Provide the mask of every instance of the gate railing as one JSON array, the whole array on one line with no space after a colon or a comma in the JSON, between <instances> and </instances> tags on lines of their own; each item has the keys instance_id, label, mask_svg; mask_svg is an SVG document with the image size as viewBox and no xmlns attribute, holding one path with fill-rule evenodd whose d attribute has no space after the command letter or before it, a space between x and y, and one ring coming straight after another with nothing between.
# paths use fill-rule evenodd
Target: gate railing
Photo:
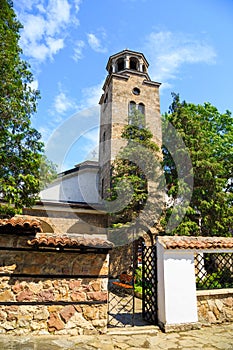
<instances>
[{"instance_id":1,"label":"gate railing","mask_svg":"<svg viewBox=\"0 0 233 350\"><path fill-rule=\"evenodd\" d=\"M216 289L229 288L233 288L233 253L205 253L207 252L203 253L204 252L195 254L195 265L196 283L197 290Z\"/></svg>"},{"instance_id":2,"label":"gate railing","mask_svg":"<svg viewBox=\"0 0 233 350\"><path fill-rule=\"evenodd\" d=\"M128 289L123 287L119 285L115 285L110 279L109 284L109 299L108 304L109 302L108 317L108 327L119 327L134 326L134 291L132 287Z\"/></svg>"},{"instance_id":3,"label":"gate railing","mask_svg":"<svg viewBox=\"0 0 233 350\"><path fill-rule=\"evenodd\" d=\"M144 320L155 325L157 325L158 318L158 314L157 309L158 311L157 298L157 261L156 246L147 247L143 245L142 252L142 301L143 299L142 306L142 312Z\"/></svg>"}]
</instances>

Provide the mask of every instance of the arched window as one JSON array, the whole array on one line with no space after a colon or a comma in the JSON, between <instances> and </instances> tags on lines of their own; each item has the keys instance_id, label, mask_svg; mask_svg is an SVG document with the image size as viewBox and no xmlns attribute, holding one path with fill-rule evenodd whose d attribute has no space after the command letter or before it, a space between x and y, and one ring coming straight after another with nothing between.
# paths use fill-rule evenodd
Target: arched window
<instances>
[{"instance_id":1,"label":"arched window","mask_svg":"<svg viewBox=\"0 0 233 350\"><path fill-rule=\"evenodd\" d=\"M140 118L140 114L138 117L139 119L138 119L139 127L141 128L145 127L145 105L143 103L139 103L138 106L134 101L130 101L129 103L128 110L128 123L131 124L132 124L132 116L133 116L135 111L137 110L141 114L141 118Z\"/></svg>"},{"instance_id":2,"label":"arched window","mask_svg":"<svg viewBox=\"0 0 233 350\"><path fill-rule=\"evenodd\" d=\"M134 101L130 101L129 104L128 118L130 120L128 121L130 125L132 123L132 119L131 118L136 108L136 103Z\"/></svg>"},{"instance_id":3,"label":"arched window","mask_svg":"<svg viewBox=\"0 0 233 350\"><path fill-rule=\"evenodd\" d=\"M120 71L124 70L124 58L119 58L117 61L116 68L117 66L117 72Z\"/></svg>"},{"instance_id":4,"label":"arched window","mask_svg":"<svg viewBox=\"0 0 233 350\"><path fill-rule=\"evenodd\" d=\"M138 70L138 60L135 58L130 58L130 69L134 70Z\"/></svg>"},{"instance_id":5,"label":"arched window","mask_svg":"<svg viewBox=\"0 0 233 350\"><path fill-rule=\"evenodd\" d=\"M105 188L104 178L102 178L101 183L101 197L103 200L104 196L104 186Z\"/></svg>"},{"instance_id":6,"label":"arched window","mask_svg":"<svg viewBox=\"0 0 233 350\"><path fill-rule=\"evenodd\" d=\"M139 103L138 105L138 109L140 112L141 113L144 115L145 115L145 105L143 103Z\"/></svg>"},{"instance_id":7,"label":"arched window","mask_svg":"<svg viewBox=\"0 0 233 350\"><path fill-rule=\"evenodd\" d=\"M140 129L145 127L145 105L143 103L139 103L138 106L138 111L142 114L142 118L139 119L141 119L139 125L139 127Z\"/></svg>"},{"instance_id":8,"label":"arched window","mask_svg":"<svg viewBox=\"0 0 233 350\"><path fill-rule=\"evenodd\" d=\"M102 139L103 145L103 151L105 154L105 145L106 137L106 133L104 130Z\"/></svg>"},{"instance_id":9,"label":"arched window","mask_svg":"<svg viewBox=\"0 0 233 350\"><path fill-rule=\"evenodd\" d=\"M107 92L104 99L104 103L107 103L108 99L108 94Z\"/></svg>"}]
</instances>

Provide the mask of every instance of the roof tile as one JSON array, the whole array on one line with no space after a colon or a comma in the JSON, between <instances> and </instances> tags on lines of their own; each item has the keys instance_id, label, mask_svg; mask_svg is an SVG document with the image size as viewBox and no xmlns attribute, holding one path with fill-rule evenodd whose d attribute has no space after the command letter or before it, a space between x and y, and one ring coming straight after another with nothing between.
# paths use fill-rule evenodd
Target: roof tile
<instances>
[{"instance_id":1,"label":"roof tile","mask_svg":"<svg viewBox=\"0 0 233 350\"><path fill-rule=\"evenodd\" d=\"M16 216L15 217L4 219L0 219L0 232L7 232L9 228L10 229L16 231L17 228L28 230L34 230L37 232L41 232L42 230L40 221L38 219Z\"/></svg>"},{"instance_id":2,"label":"roof tile","mask_svg":"<svg viewBox=\"0 0 233 350\"><path fill-rule=\"evenodd\" d=\"M113 243L109 242L109 241L98 238L86 238L78 236L76 237L73 236L71 237L63 235L64 236L54 236L43 234L31 240L28 240L28 245L33 246L57 247L80 249L81 248L90 248L101 249L105 248L106 249L110 249L113 247Z\"/></svg>"},{"instance_id":3,"label":"roof tile","mask_svg":"<svg viewBox=\"0 0 233 350\"><path fill-rule=\"evenodd\" d=\"M189 236L191 237L185 236L158 236L157 239L160 244L166 249L233 249L233 237L195 237Z\"/></svg>"}]
</instances>

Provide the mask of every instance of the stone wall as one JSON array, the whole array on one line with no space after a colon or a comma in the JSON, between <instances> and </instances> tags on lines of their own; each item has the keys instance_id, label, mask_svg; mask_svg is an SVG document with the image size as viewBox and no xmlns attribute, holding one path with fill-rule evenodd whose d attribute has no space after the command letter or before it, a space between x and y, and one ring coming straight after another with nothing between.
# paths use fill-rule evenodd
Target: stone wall
<instances>
[{"instance_id":1,"label":"stone wall","mask_svg":"<svg viewBox=\"0 0 233 350\"><path fill-rule=\"evenodd\" d=\"M48 207L47 209L39 204L31 209L24 209L23 214L27 216L27 218L32 217L30 218L36 217L41 221L42 227L43 232L49 233L55 233L59 235L66 233L87 234L92 234L106 236L106 228L108 224L108 220L107 215L103 213L97 215L93 209L90 213L85 213L85 210L80 209L79 213L77 208L73 209L67 205L63 208L61 203L61 207L57 207L56 209Z\"/></svg>"},{"instance_id":2,"label":"stone wall","mask_svg":"<svg viewBox=\"0 0 233 350\"><path fill-rule=\"evenodd\" d=\"M132 244L128 244L128 245L121 246L113 248L110 253L109 274L110 277L115 278L119 277L120 274L124 272L128 273L132 272Z\"/></svg>"},{"instance_id":3,"label":"stone wall","mask_svg":"<svg viewBox=\"0 0 233 350\"><path fill-rule=\"evenodd\" d=\"M0 333L17 335L26 334L68 334L72 335L101 333L106 331L107 323L107 294L108 272L108 255L97 253L63 252L58 250L40 251L29 250L19 251L10 249L1 251L0 258Z\"/></svg>"},{"instance_id":4,"label":"stone wall","mask_svg":"<svg viewBox=\"0 0 233 350\"><path fill-rule=\"evenodd\" d=\"M197 299L198 315L199 321L203 324L211 324L218 323L233 322L233 289L221 289L217 290L197 291Z\"/></svg>"}]
</instances>

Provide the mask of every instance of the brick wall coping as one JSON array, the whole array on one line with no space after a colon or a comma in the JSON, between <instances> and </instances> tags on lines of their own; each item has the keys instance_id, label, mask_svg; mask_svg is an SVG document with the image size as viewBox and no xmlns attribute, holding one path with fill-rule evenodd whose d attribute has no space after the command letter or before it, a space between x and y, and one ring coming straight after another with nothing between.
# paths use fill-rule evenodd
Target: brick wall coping
<instances>
[{"instance_id":1,"label":"brick wall coping","mask_svg":"<svg viewBox=\"0 0 233 350\"><path fill-rule=\"evenodd\" d=\"M28 240L28 245L32 246L45 247L59 247L66 248L64 247L77 249L84 248L107 249L109 249L108 250L113 248L113 244L109 241L98 238L77 236L77 237L65 235L59 236L52 235L46 234L43 234L39 235L35 238L31 240Z\"/></svg>"},{"instance_id":2,"label":"brick wall coping","mask_svg":"<svg viewBox=\"0 0 233 350\"><path fill-rule=\"evenodd\" d=\"M184 236L158 236L157 238L157 242L158 242L166 249L221 249L233 249L233 237L204 237L198 236L200 237Z\"/></svg>"},{"instance_id":3,"label":"brick wall coping","mask_svg":"<svg viewBox=\"0 0 233 350\"><path fill-rule=\"evenodd\" d=\"M222 295L233 295L233 288L226 288L224 289L219 289L203 290L198 290L196 293L197 297L201 296L205 296Z\"/></svg>"}]
</instances>

